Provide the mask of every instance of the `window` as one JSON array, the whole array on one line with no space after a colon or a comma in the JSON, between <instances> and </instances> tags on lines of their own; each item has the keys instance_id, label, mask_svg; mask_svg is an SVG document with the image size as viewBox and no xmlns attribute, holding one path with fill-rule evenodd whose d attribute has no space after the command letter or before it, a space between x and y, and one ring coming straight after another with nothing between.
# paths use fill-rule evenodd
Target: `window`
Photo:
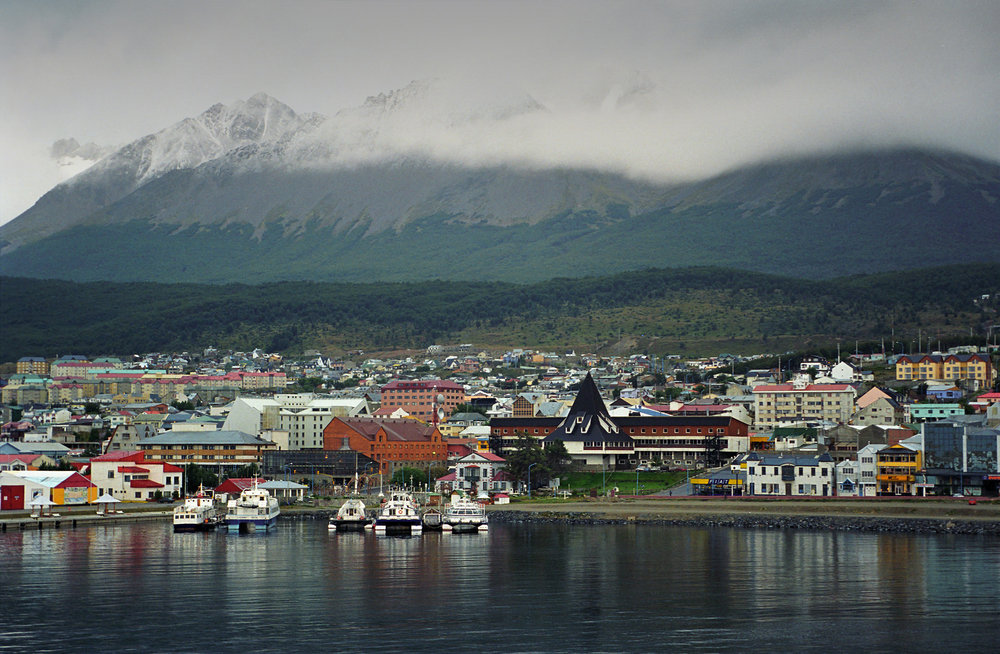
<instances>
[{"instance_id":1,"label":"window","mask_svg":"<svg viewBox=\"0 0 1000 654\"><path fill-rule=\"evenodd\" d=\"M107 478L112 479L114 478L114 470L109 470L107 474Z\"/></svg>"}]
</instances>

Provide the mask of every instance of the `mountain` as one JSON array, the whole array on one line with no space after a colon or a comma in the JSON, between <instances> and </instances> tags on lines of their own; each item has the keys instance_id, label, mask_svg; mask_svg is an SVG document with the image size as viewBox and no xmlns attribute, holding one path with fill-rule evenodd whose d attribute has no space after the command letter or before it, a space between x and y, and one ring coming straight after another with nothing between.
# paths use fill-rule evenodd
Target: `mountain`
<instances>
[{"instance_id":1,"label":"mountain","mask_svg":"<svg viewBox=\"0 0 1000 654\"><path fill-rule=\"evenodd\" d=\"M658 266L717 265L815 278L956 263L1000 261L1000 248L983 246L1000 241L1000 165L961 154L913 149L838 153L764 162L688 184L655 184L600 170L507 163L486 158L464 163L430 152L406 136L422 125L450 138L459 138L473 127L519 124L549 111L528 95L482 104L457 96L442 98L432 83L416 83L332 116L302 115L263 93L229 106L215 105L202 114L131 143L44 195L32 208L0 229L0 274L78 280L230 282L461 279L526 281L603 274ZM616 102L636 102L643 87L637 83L615 95Z\"/></svg>"}]
</instances>

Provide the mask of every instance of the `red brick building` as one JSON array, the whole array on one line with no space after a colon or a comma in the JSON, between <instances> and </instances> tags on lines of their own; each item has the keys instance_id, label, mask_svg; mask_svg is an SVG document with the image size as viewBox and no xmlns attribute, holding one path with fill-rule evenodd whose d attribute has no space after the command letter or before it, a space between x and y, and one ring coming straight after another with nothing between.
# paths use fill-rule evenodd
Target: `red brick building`
<instances>
[{"instance_id":1,"label":"red brick building","mask_svg":"<svg viewBox=\"0 0 1000 654\"><path fill-rule=\"evenodd\" d=\"M381 397L380 408L403 408L410 415L426 422L433 422L433 414L439 394L443 398L439 405L446 416L451 414L456 407L465 401L466 394L464 387L454 382L443 380L394 380L380 389Z\"/></svg>"},{"instance_id":2,"label":"red brick building","mask_svg":"<svg viewBox=\"0 0 1000 654\"><path fill-rule=\"evenodd\" d=\"M345 444L352 450L370 458L379 464L379 472L387 474L397 467L405 464L423 466L447 463L447 446L440 431L436 427L411 419L393 419L370 417L334 417L323 431L324 450L340 450Z\"/></svg>"}]
</instances>

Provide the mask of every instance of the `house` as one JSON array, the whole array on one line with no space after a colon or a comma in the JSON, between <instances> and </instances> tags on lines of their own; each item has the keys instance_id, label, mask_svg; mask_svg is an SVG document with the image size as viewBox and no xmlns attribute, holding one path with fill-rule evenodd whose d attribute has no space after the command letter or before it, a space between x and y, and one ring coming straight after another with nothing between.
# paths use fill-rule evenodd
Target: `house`
<instances>
[{"instance_id":1,"label":"house","mask_svg":"<svg viewBox=\"0 0 1000 654\"><path fill-rule=\"evenodd\" d=\"M780 455L752 452L746 457L747 471L746 495L771 496L831 496L836 493L835 482L835 465L833 459L826 453L816 456Z\"/></svg>"},{"instance_id":2,"label":"house","mask_svg":"<svg viewBox=\"0 0 1000 654\"><path fill-rule=\"evenodd\" d=\"M309 487L305 485L292 481L284 480L273 480L258 484L259 488L266 490L280 501L289 502L299 502L304 498L305 492Z\"/></svg>"},{"instance_id":3,"label":"house","mask_svg":"<svg viewBox=\"0 0 1000 654\"><path fill-rule=\"evenodd\" d=\"M938 401L956 400L961 399L964 395L963 391L953 384L928 384L925 394L928 399L932 398Z\"/></svg>"},{"instance_id":4,"label":"house","mask_svg":"<svg viewBox=\"0 0 1000 654\"><path fill-rule=\"evenodd\" d=\"M78 505L95 501L98 495L96 486L89 480L75 471L41 471L20 470L0 472L0 509L25 509L30 507L31 502L39 498L44 498L57 505Z\"/></svg>"},{"instance_id":5,"label":"house","mask_svg":"<svg viewBox=\"0 0 1000 654\"><path fill-rule=\"evenodd\" d=\"M98 488L98 495L108 494L122 501L147 501L163 497L181 497L184 489L184 479L183 468L166 462L148 459L143 451L118 450L90 459L90 479Z\"/></svg>"},{"instance_id":6,"label":"house","mask_svg":"<svg viewBox=\"0 0 1000 654\"><path fill-rule=\"evenodd\" d=\"M259 477L251 478L231 478L227 479L214 489L215 494L225 494L233 496L238 495L243 491L251 488L255 483L258 485L265 483L266 479Z\"/></svg>"},{"instance_id":7,"label":"house","mask_svg":"<svg viewBox=\"0 0 1000 654\"><path fill-rule=\"evenodd\" d=\"M505 461L502 457L488 452L473 452L455 461L455 479L452 484L452 490L464 490L475 496L481 491L498 492L511 490L509 482L495 478L503 469Z\"/></svg>"},{"instance_id":8,"label":"house","mask_svg":"<svg viewBox=\"0 0 1000 654\"><path fill-rule=\"evenodd\" d=\"M944 403L930 404L922 403L920 404L911 404L906 407L909 413L909 417L906 422L920 422L938 420L949 418L956 415L964 415L964 409L960 404L954 403Z\"/></svg>"},{"instance_id":9,"label":"house","mask_svg":"<svg viewBox=\"0 0 1000 654\"><path fill-rule=\"evenodd\" d=\"M879 397L867 403L862 407L858 408L851 416L851 423L857 425L896 425L903 422L905 414L904 407L893 398L888 397Z\"/></svg>"}]
</instances>

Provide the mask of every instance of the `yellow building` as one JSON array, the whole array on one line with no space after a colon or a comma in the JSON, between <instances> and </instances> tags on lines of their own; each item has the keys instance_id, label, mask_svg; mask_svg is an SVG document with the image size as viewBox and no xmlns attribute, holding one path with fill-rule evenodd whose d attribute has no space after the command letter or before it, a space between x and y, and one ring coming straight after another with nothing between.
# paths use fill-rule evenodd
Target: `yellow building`
<instances>
[{"instance_id":1,"label":"yellow building","mask_svg":"<svg viewBox=\"0 0 1000 654\"><path fill-rule=\"evenodd\" d=\"M896 381L932 380L953 381L970 381L981 387L990 383L995 375L988 354L920 354L900 356L896 364Z\"/></svg>"},{"instance_id":2,"label":"yellow building","mask_svg":"<svg viewBox=\"0 0 1000 654\"><path fill-rule=\"evenodd\" d=\"M913 495L915 491L916 475L921 468L921 452L900 444L896 444L882 449L876 453L876 478L878 490L878 495Z\"/></svg>"}]
</instances>

